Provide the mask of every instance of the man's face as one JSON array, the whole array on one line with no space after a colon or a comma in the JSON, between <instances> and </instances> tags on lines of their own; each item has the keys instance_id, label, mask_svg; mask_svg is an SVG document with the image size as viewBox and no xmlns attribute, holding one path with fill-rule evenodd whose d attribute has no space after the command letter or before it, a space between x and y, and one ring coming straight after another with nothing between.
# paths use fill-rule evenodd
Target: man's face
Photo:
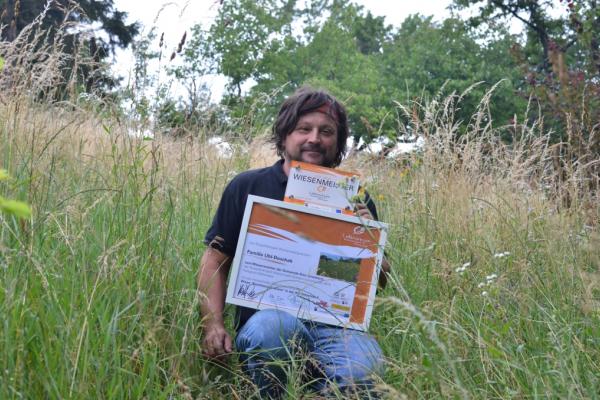
<instances>
[{"instance_id":1,"label":"man's face","mask_svg":"<svg viewBox=\"0 0 600 400\"><path fill-rule=\"evenodd\" d=\"M291 133L286 136L284 143L284 154L285 163L289 166L290 161L295 160L328 167L332 167L338 150L337 136L337 127L335 122L332 118L325 114L320 112L311 112L300 117L295 127Z\"/></svg>"}]
</instances>

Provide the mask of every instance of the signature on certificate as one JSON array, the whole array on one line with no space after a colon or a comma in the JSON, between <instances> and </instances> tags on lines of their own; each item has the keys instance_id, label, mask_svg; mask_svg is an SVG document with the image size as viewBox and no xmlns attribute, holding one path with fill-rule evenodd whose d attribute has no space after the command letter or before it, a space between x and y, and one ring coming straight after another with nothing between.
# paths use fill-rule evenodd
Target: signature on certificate
<instances>
[{"instance_id":1,"label":"signature on certificate","mask_svg":"<svg viewBox=\"0 0 600 400\"><path fill-rule=\"evenodd\" d=\"M246 298L252 299L256 297L255 286L254 284L241 284L237 292L237 296L241 297Z\"/></svg>"}]
</instances>

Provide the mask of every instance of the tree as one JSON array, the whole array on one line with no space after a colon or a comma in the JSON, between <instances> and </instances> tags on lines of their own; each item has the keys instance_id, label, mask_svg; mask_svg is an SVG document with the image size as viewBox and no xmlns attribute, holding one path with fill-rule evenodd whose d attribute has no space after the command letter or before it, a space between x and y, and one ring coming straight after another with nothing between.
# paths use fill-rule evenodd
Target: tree
<instances>
[{"instance_id":1,"label":"tree","mask_svg":"<svg viewBox=\"0 0 600 400\"><path fill-rule=\"evenodd\" d=\"M509 55L511 41L507 33L502 31L497 31L494 39L485 42L478 39L472 31L460 20L451 18L439 23L433 21L432 17L413 15L406 18L384 47L382 65L387 84L396 89L397 100L406 101L421 97L432 98L442 91L441 95L461 94L476 83L481 83L474 87L462 101L457 117L467 122L489 88L503 80L505 81L496 88L491 106L491 114L496 123L506 124L515 113L523 109L525 104L513 94L519 79Z\"/></svg>"},{"instance_id":2,"label":"tree","mask_svg":"<svg viewBox=\"0 0 600 400\"><path fill-rule=\"evenodd\" d=\"M370 54L379 53L382 49L383 45L390 30L390 27L385 25L384 17L374 17L370 11L363 17L357 14L353 27L353 36L356 38L358 47L361 53L366 54Z\"/></svg>"},{"instance_id":3,"label":"tree","mask_svg":"<svg viewBox=\"0 0 600 400\"><path fill-rule=\"evenodd\" d=\"M0 40L13 41L19 33L48 7L47 17L44 21L44 29L55 29L64 21L68 14L69 21L80 22L88 24L96 22L100 24L99 30L107 35L107 40L97 35L95 39L97 49L105 53L113 52L116 47L126 47L138 32L139 28L137 23L127 24L125 20L128 14L114 9L113 0L96 1L92 0L80 0L76 1L64 0L3 0L0 4L0 24L4 27L0 34ZM74 7L75 12L68 13Z\"/></svg>"},{"instance_id":4,"label":"tree","mask_svg":"<svg viewBox=\"0 0 600 400\"><path fill-rule=\"evenodd\" d=\"M514 0L455 0L454 5L460 9L478 5L478 12L468 21L474 26L486 27L494 23L496 17L521 21L525 27L525 41L515 41L513 54L521 69L523 84L520 88L520 94L537 102L541 113L532 117L543 121L552 134L553 140L559 144L554 164L561 166L566 163L578 164L584 177L582 187L597 191L600 187L600 165L596 162L600 156L600 73L600 5L597 0L561 0L562 13L552 18L550 11L553 6L552 1ZM558 181L565 179L565 168L559 167Z\"/></svg>"},{"instance_id":5,"label":"tree","mask_svg":"<svg viewBox=\"0 0 600 400\"><path fill-rule=\"evenodd\" d=\"M92 0L1 0L0 5L0 40L10 42L14 41L24 28L43 14L44 18L40 20L39 29L45 32L48 37L52 38L65 23L78 23L82 25L77 29L71 29L67 32L63 32L67 52L82 52L92 58L97 65L115 51L115 47L125 47L129 45L139 30L137 23L127 24L125 21L127 14L114 9L113 0L98 1ZM87 91L91 91L97 84L110 86L115 83L108 76L98 73L98 68L90 67L82 69L82 83ZM86 39L81 41L79 36L86 30ZM78 43L83 43L84 48L78 47ZM95 27L95 22L99 27Z\"/></svg>"},{"instance_id":6,"label":"tree","mask_svg":"<svg viewBox=\"0 0 600 400\"><path fill-rule=\"evenodd\" d=\"M218 72L230 78L229 89L239 99L242 95L242 85L250 79L257 79L258 67L265 55L271 51L273 46L277 47L282 37L291 35L291 25L294 15L296 0L232 0L224 2L219 12L217 19L210 29L210 35L212 47L211 52L212 57L219 63Z\"/></svg>"},{"instance_id":7,"label":"tree","mask_svg":"<svg viewBox=\"0 0 600 400\"><path fill-rule=\"evenodd\" d=\"M379 54L390 28L385 26L383 17L374 17L369 13L364 15L361 7L344 0L310 2L302 9L296 8L296 1L252 1L238 0L225 3L221 9L216 23L211 27L208 40L212 43L212 57L218 62L218 71L230 78L229 93L225 98L226 103L236 115L246 114L251 106L259 118L269 119L275 113L284 96L306 82L325 87L341 98L349 99L348 106L351 112L351 128L356 136L371 137L375 135L386 111L381 109L373 100L381 90L372 56ZM242 84L252 81L256 84L242 97ZM303 32L294 31L293 26L303 20ZM258 110L251 105L261 102Z\"/></svg>"},{"instance_id":8,"label":"tree","mask_svg":"<svg viewBox=\"0 0 600 400\"><path fill-rule=\"evenodd\" d=\"M463 21L453 19L440 24L420 16L410 17L396 30L386 24L384 18L374 16L349 0L323 0L307 2L304 7L297 7L295 1L262 0L255 2L244 0L232 0L223 4L216 22L205 37L197 31L192 35L194 43L209 43L206 54L218 65L217 70L230 79L229 91L223 100L235 116L251 115L267 122L274 116L284 97L304 83L326 88L343 101L348 108L352 135L357 139L361 136L367 141L382 135L396 138L403 129L395 101L409 100L422 95L433 97L443 86L448 93L460 93L475 83L484 81L463 104L462 118L469 118L486 91L502 79L506 80L497 90L492 115L504 124L524 102L512 95L518 80L515 76L515 65L508 56L511 42L507 33L498 29L495 38L483 42ZM191 58L185 64L189 75L194 64ZM242 93L242 85L254 83L247 93Z\"/></svg>"},{"instance_id":9,"label":"tree","mask_svg":"<svg viewBox=\"0 0 600 400\"><path fill-rule=\"evenodd\" d=\"M489 27L494 25L498 19L507 20L517 20L523 23L525 28L525 44L515 41L515 58L521 65L525 78L533 92L539 92L536 88L543 86L544 96L552 103L558 97L568 95L567 103L578 99L567 94L573 86L578 86L591 92L592 99L599 94L598 80L600 76L600 6L596 0L560 0L561 6L565 8L556 16L551 16L553 1L515 0L504 1L496 0L454 0L454 6L458 9L477 6L479 11L467 21L474 27Z\"/></svg>"},{"instance_id":10,"label":"tree","mask_svg":"<svg viewBox=\"0 0 600 400\"><path fill-rule=\"evenodd\" d=\"M187 96L184 103L185 105L183 119L183 123L192 122L197 122L200 116L209 104L210 94L206 84L202 81L206 75L216 72L216 66L213 59L208 56L210 50L207 38L207 33L203 30L201 26L197 25L192 28L191 38L186 45L187 31L183 36L177 50L171 57L173 59L177 53L181 54L181 64L169 66L167 69L168 74L176 79L185 88ZM172 104L171 108L177 109Z\"/></svg>"},{"instance_id":11,"label":"tree","mask_svg":"<svg viewBox=\"0 0 600 400\"><path fill-rule=\"evenodd\" d=\"M552 0L532 1L534 0L510 0L506 1L498 0L454 0L455 8L462 9L473 6L479 5L478 14L469 19L470 24L477 27L485 23L492 23L498 20L505 20L508 18L514 18L522 22L528 27L528 31L538 40L542 47L543 55L541 61L541 67L548 71L549 66L548 59L550 36L557 33L561 30L562 25L548 15L547 9L552 6Z\"/></svg>"}]
</instances>

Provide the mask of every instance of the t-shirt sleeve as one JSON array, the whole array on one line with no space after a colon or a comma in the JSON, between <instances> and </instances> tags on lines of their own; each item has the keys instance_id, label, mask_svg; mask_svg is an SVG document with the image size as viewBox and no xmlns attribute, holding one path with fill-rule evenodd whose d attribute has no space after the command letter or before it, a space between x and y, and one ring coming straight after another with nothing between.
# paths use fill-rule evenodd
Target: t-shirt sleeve
<instances>
[{"instance_id":1,"label":"t-shirt sleeve","mask_svg":"<svg viewBox=\"0 0 600 400\"><path fill-rule=\"evenodd\" d=\"M230 256L234 255L236 249L245 207L245 201L247 198L247 193L243 193L239 180L234 179L226 186L211 225L206 234L204 240L205 244Z\"/></svg>"}]
</instances>

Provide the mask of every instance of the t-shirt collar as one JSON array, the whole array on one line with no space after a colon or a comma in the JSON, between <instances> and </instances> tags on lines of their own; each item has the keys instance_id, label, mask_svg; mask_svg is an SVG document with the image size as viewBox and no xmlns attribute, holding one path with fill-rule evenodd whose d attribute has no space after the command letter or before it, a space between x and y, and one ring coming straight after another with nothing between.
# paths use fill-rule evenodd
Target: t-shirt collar
<instances>
[{"instance_id":1,"label":"t-shirt collar","mask_svg":"<svg viewBox=\"0 0 600 400\"><path fill-rule=\"evenodd\" d=\"M288 178L283 169L283 167L284 159L280 159L272 166L275 175L279 182L285 184L287 183Z\"/></svg>"}]
</instances>

